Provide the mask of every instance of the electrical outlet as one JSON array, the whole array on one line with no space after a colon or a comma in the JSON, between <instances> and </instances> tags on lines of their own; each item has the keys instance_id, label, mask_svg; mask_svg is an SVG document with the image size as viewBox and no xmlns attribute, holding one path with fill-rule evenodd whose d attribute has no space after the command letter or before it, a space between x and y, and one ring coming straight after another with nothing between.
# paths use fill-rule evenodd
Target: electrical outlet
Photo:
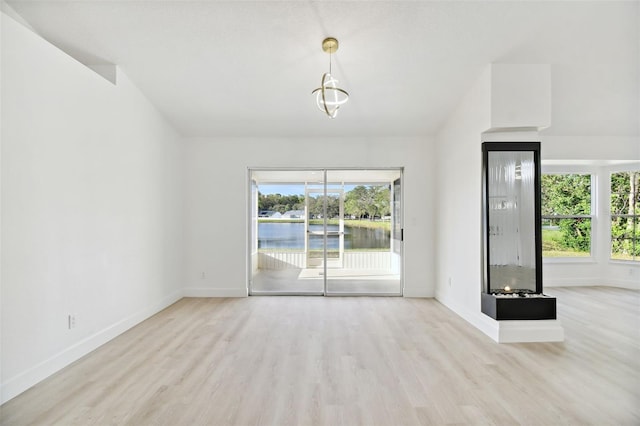
<instances>
[{"instance_id":1,"label":"electrical outlet","mask_svg":"<svg viewBox=\"0 0 640 426\"><path fill-rule=\"evenodd\" d=\"M74 329L76 326L76 314L68 314L68 329Z\"/></svg>"},{"instance_id":2,"label":"electrical outlet","mask_svg":"<svg viewBox=\"0 0 640 426\"><path fill-rule=\"evenodd\" d=\"M452 285L452 279L453 278L449 277L448 282L449 287L453 286Z\"/></svg>"}]
</instances>

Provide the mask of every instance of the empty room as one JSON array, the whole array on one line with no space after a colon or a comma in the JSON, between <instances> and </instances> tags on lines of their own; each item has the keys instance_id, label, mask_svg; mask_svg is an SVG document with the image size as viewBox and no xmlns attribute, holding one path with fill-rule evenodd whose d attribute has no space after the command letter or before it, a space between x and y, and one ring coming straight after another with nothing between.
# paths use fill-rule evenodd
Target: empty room
<instances>
[{"instance_id":1,"label":"empty room","mask_svg":"<svg viewBox=\"0 0 640 426\"><path fill-rule=\"evenodd\" d=\"M640 3L636 1L274 1L0 0L0 425L247 425L640 424Z\"/></svg>"}]
</instances>

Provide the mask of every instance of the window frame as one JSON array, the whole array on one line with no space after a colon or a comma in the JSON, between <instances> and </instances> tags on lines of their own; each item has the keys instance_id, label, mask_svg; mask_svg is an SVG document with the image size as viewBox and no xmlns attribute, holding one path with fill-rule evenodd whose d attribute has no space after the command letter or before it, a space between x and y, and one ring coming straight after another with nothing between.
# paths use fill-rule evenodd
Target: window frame
<instances>
[{"instance_id":1,"label":"window frame","mask_svg":"<svg viewBox=\"0 0 640 426\"><path fill-rule=\"evenodd\" d=\"M613 242L612 227L613 219L617 217L634 218L634 223L640 224L640 213L630 215L627 213L613 213L611 208L612 194L612 175L618 173L640 173L640 169L632 168L619 167L617 168L609 168L607 177L608 189L607 207L608 225L608 259L610 263L618 263L636 265L640 264L640 255L635 256L631 259L617 259L612 257L612 246ZM636 237L636 228L634 227L632 240L635 240L635 244L640 245L640 237Z\"/></svg>"},{"instance_id":2,"label":"window frame","mask_svg":"<svg viewBox=\"0 0 640 426\"><path fill-rule=\"evenodd\" d=\"M543 162L541 181L545 175L588 175L590 179L590 214L562 215L541 215L541 221L548 219L552 220L571 219L589 219L591 224L590 229L590 244L588 256L575 256L549 257L545 256L543 250L542 255L543 263L594 263L596 262L597 210L598 201L597 196L597 172L591 168L575 167L564 167L560 168L545 166Z\"/></svg>"}]
</instances>

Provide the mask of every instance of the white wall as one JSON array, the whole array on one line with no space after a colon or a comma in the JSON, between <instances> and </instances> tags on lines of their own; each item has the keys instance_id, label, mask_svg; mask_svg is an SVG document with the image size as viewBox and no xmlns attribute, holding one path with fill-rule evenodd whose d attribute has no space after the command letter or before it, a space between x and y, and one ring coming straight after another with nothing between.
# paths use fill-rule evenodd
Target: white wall
<instances>
[{"instance_id":1,"label":"white wall","mask_svg":"<svg viewBox=\"0 0 640 426\"><path fill-rule=\"evenodd\" d=\"M640 160L640 137L636 136L591 135L561 136L550 134L551 129L541 132L542 150L541 154L543 161L551 160L555 163L565 162L570 165L577 163L590 164L588 163L599 164L611 160Z\"/></svg>"},{"instance_id":2,"label":"white wall","mask_svg":"<svg viewBox=\"0 0 640 426\"><path fill-rule=\"evenodd\" d=\"M550 66L543 64L491 64L491 128L499 129L508 128L535 128L539 129L549 127L551 119L551 83Z\"/></svg>"},{"instance_id":3,"label":"white wall","mask_svg":"<svg viewBox=\"0 0 640 426\"><path fill-rule=\"evenodd\" d=\"M491 127L491 68L487 67L436 136L436 186L437 190L436 217L437 222L436 243L438 250L436 277L436 296L438 300L470 322L486 332L487 329L482 326L484 319L480 311L480 297L482 285L481 262L481 169L482 162L481 143L481 133Z\"/></svg>"},{"instance_id":4,"label":"white wall","mask_svg":"<svg viewBox=\"0 0 640 426\"><path fill-rule=\"evenodd\" d=\"M225 296L242 296L247 294L247 260L248 228L247 217L248 195L247 168L252 167L404 167L405 296L434 296L433 282L436 253L434 249L435 225L433 210L434 190L433 158L431 140L405 139L269 139L258 139L188 139L186 147L186 226L185 231L186 295Z\"/></svg>"},{"instance_id":5,"label":"white wall","mask_svg":"<svg viewBox=\"0 0 640 426\"><path fill-rule=\"evenodd\" d=\"M5 401L179 298L182 292L182 224L183 150L180 138L124 74L119 73L117 86L110 83L3 14L2 19L2 229L1 323L2 353L1 400ZM67 314L76 315L76 328L68 330Z\"/></svg>"}]
</instances>

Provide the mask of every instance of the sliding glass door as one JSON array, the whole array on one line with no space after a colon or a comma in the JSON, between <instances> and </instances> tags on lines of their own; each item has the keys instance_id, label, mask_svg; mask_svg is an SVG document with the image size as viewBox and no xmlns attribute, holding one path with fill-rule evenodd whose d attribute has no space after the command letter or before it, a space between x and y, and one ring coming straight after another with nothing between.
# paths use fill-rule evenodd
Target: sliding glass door
<instances>
[{"instance_id":1,"label":"sliding glass door","mask_svg":"<svg viewBox=\"0 0 640 426\"><path fill-rule=\"evenodd\" d=\"M286 294L317 295L402 295L402 236L401 169L321 169L293 170L251 169L248 174L251 185L249 208L249 289L251 295Z\"/></svg>"},{"instance_id":2,"label":"sliding glass door","mask_svg":"<svg viewBox=\"0 0 640 426\"><path fill-rule=\"evenodd\" d=\"M323 260L323 241L310 234L308 188L324 187L324 170L264 170L254 169L249 171L249 177L256 189L250 194L249 215L251 222L255 222L249 233L249 247L256 247L249 255L249 294L274 294L325 295L324 277L306 273L309 264Z\"/></svg>"},{"instance_id":3,"label":"sliding glass door","mask_svg":"<svg viewBox=\"0 0 640 426\"><path fill-rule=\"evenodd\" d=\"M339 219L339 226L343 233L344 245L343 260L339 268L326 268L326 295L398 295L402 293L400 267L401 250L394 254L394 246L392 236L392 224L395 220L401 224L401 211L393 212L394 193L393 182L400 179L400 170L327 170L328 187L338 186L343 189L345 208ZM334 218L331 223L336 223Z\"/></svg>"}]
</instances>

